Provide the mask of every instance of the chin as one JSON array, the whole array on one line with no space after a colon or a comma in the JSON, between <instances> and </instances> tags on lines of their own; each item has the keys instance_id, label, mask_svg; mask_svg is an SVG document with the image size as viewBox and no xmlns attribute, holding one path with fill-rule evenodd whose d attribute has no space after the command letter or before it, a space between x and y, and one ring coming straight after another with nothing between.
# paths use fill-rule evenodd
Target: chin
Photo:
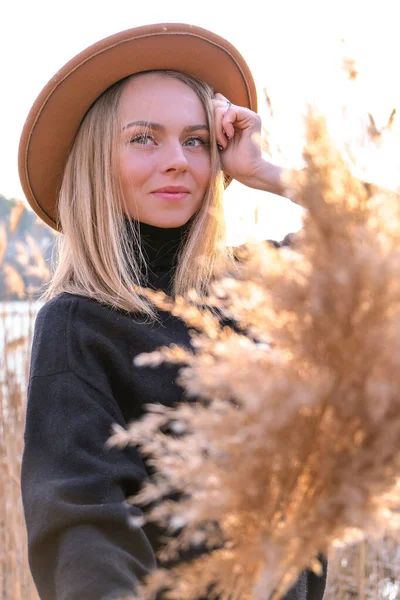
<instances>
[{"instance_id":1,"label":"chin","mask_svg":"<svg viewBox=\"0 0 400 600\"><path fill-rule=\"evenodd\" d=\"M154 223L155 226L161 228L169 229L170 228L176 228L180 227L184 225L188 222L189 218L181 220L174 220L158 222Z\"/></svg>"},{"instance_id":2,"label":"chin","mask_svg":"<svg viewBox=\"0 0 400 600\"><path fill-rule=\"evenodd\" d=\"M168 229L169 228L177 228L182 226L186 224L192 217L195 214L193 213L188 214L174 215L164 215L154 219L154 215L150 218L143 217L141 220L143 222L156 227Z\"/></svg>"}]
</instances>

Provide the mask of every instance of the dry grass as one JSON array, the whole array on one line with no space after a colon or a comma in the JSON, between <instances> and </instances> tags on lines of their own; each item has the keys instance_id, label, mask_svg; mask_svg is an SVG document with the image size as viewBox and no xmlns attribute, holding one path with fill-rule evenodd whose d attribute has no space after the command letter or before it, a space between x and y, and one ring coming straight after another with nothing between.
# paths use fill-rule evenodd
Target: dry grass
<instances>
[{"instance_id":1,"label":"dry grass","mask_svg":"<svg viewBox=\"0 0 400 600\"><path fill-rule=\"evenodd\" d=\"M0 502L0 597L4 600L37 600L37 596L27 563L26 538L20 491L20 474L26 400L26 387L30 345L34 315L34 309L15 310L4 304L0 304L0 459L0 487L1 491Z\"/></svg>"},{"instance_id":2,"label":"dry grass","mask_svg":"<svg viewBox=\"0 0 400 600\"><path fill-rule=\"evenodd\" d=\"M9 223L0 223L0 269L3 273L7 294L24 299L25 303L0 303L0 490L0 596L2 600L37 600L38 596L29 571L26 548L27 542L20 490L20 475L26 402L26 392L29 366L30 348L36 309L29 303L28 294L21 276L13 266L4 262L4 256L9 240L15 232L25 209L22 203L17 203L11 212ZM32 261L28 259L27 263L28 267Z\"/></svg>"},{"instance_id":3,"label":"dry grass","mask_svg":"<svg viewBox=\"0 0 400 600\"><path fill-rule=\"evenodd\" d=\"M332 144L322 118L310 112L307 121L306 168L290 182L292 197L307 209L303 229L291 251L257 247L242 254L242 267L214 285L208 304L239 323L239 330L221 325L218 319L202 309L196 296L174 302L161 293L143 292L160 308L181 317L192 329L193 353L175 346L137 357L136 364L156 367L163 361L183 364L179 379L187 394L199 401L171 407L152 405L147 415L127 431L117 430L111 443L139 445L157 471L132 502L150 507L144 521L155 521L170 533L170 541L159 555L161 568L149 577L142 591L145 599L154 599L159 590L167 587L170 600L184 600L202 596L231 600L280 600L306 567L319 573L318 553L329 554L334 548L399 526L399 507L400 382L400 196L359 181ZM367 545L358 546L359 578L354 585L360 598L371 597L373 580L366 573ZM163 562L177 559L181 550L203 542L210 551L188 563L162 569Z\"/></svg>"}]
</instances>

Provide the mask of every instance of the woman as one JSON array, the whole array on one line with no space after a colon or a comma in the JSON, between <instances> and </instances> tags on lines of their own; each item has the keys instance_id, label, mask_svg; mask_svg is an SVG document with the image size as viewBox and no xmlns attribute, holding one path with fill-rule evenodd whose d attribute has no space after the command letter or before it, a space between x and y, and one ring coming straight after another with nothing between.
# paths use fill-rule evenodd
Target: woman
<instances>
[{"instance_id":1,"label":"woman","mask_svg":"<svg viewBox=\"0 0 400 600\"><path fill-rule=\"evenodd\" d=\"M113 422L123 426L142 415L147 402L176 403L183 393L175 383L176 369L165 365L156 371L132 366L135 355L172 343L190 345L188 330L182 321L152 307L132 288L134 283L177 294L194 287L205 293L210 280L233 260L228 249L220 249L225 237L222 210L222 189L233 177L250 187L281 193L281 171L263 160L257 140L262 126L256 112L256 92L251 74L241 55L225 40L205 30L191 26L166 24L137 28L106 38L74 58L50 81L33 106L22 135L20 147L20 176L28 199L36 213L52 227L62 232L58 265L46 294L48 301L37 316L32 355L22 476L22 491L27 528L31 569L41 600L95 600L115 598L131 593L137 581L156 567L155 554L160 546L160 533L154 525L129 529L129 519L141 512L124 501L136 493L149 471L135 448L105 450ZM305 572L286 598L316 600L322 598L325 580Z\"/></svg>"}]
</instances>

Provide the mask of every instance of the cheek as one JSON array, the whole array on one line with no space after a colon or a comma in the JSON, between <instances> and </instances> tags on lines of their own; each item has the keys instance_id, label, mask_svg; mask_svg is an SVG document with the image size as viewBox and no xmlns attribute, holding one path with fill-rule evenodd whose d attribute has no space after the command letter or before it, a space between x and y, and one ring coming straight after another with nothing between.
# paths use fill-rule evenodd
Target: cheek
<instances>
[{"instance_id":1,"label":"cheek","mask_svg":"<svg viewBox=\"0 0 400 600\"><path fill-rule=\"evenodd\" d=\"M197 184L203 188L207 187L209 183L211 175L211 163L209 155L204 155L197 158L196 163L193 167L192 173L196 173Z\"/></svg>"},{"instance_id":2,"label":"cheek","mask_svg":"<svg viewBox=\"0 0 400 600\"><path fill-rule=\"evenodd\" d=\"M147 180L148 176L152 169L151 165L149 160L141 157L142 156L133 156L128 154L122 157L120 169L121 177L123 185L139 186Z\"/></svg>"}]
</instances>

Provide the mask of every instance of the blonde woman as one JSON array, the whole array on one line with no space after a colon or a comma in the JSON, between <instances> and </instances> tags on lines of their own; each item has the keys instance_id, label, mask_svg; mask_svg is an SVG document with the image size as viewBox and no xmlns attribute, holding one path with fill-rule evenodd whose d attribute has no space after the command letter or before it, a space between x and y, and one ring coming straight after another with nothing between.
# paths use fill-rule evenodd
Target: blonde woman
<instances>
[{"instance_id":1,"label":"blonde woman","mask_svg":"<svg viewBox=\"0 0 400 600\"><path fill-rule=\"evenodd\" d=\"M133 591L138 580L156 567L155 555L160 546L162 533L153 525L129 529L129 518L141 512L123 501L137 492L149 469L136 449L104 449L113 423L123 426L142 415L146 404L157 402L172 404L181 399L182 391L175 383L176 369L168 365L155 370L133 367L135 355L172 343L190 345L187 327L180 319L152 308L131 284L139 284L172 294L183 293L193 287L204 294L211 279L231 264L231 251L222 249L225 231L222 208L223 189L233 177L249 187L282 193L280 169L263 160L257 140L261 127L252 75L240 54L227 41L206 30L191 26L164 24L131 29L102 40L73 59L48 83L32 108L24 128L20 146L20 176L29 203L48 225L60 231L58 264L45 296L48 301L38 315L33 345L22 474L22 492L28 533L30 566L41 600L95 600L116 598ZM286 598L301 600L321 600L326 579L305 572Z\"/></svg>"}]
</instances>

